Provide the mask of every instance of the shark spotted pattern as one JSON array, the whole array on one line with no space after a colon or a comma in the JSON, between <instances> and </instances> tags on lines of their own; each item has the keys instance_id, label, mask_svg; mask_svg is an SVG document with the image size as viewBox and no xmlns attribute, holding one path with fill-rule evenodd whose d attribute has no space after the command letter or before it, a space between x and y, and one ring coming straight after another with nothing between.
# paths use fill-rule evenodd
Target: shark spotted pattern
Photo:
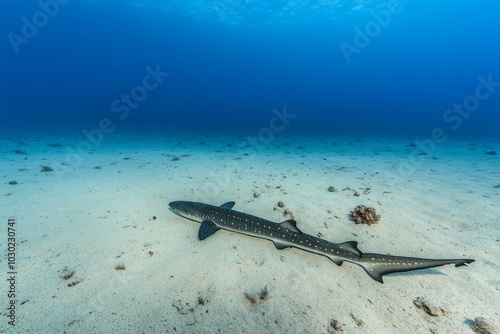
<instances>
[{"instance_id":1,"label":"shark spotted pattern","mask_svg":"<svg viewBox=\"0 0 500 334\"><path fill-rule=\"evenodd\" d=\"M277 223L255 216L233 210L234 202L229 202L216 206L197 202L181 201L174 201L169 204L171 211L185 218L202 223L198 234L199 240L203 240L221 229L227 230L255 237L271 240L279 250L289 247L293 247L327 257L340 266L345 260L360 266L375 280L383 284L382 276L386 274L430 268L453 263L457 267L472 263L474 259L431 259L395 256L370 253L362 253L357 247L357 241L351 241L340 243L333 243L302 232L298 229L295 220L287 220L281 223Z\"/></svg>"}]
</instances>

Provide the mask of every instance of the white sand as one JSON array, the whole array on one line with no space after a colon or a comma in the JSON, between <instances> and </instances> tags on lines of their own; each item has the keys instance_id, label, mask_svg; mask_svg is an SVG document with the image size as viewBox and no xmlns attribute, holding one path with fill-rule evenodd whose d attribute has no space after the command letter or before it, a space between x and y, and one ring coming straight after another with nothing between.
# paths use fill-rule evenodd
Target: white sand
<instances>
[{"instance_id":1,"label":"white sand","mask_svg":"<svg viewBox=\"0 0 500 334\"><path fill-rule=\"evenodd\" d=\"M361 140L303 137L299 139L280 136L257 152L237 150L244 138L152 136L146 138L112 135L77 164L62 166L68 157L67 146L74 147L82 137L5 138L1 140L2 228L2 284L6 269L4 244L7 218L16 217L18 246L17 321L15 331L22 333L79 333L102 332L131 333L322 333L335 332L330 324L334 318L347 333L471 333L470 322L479 315L495 322L500 313L500 199L500 159L483 152L500 149L499 142L471 142L449 141L438 146L408 172L401 172L416 148L407 145L413 140L365 138ZM324 238L333 242L357 240L362 251L397 255L436 258L475 258L476 262L467 267L446 266L433 269L385 276L383 285L371 279L360 267L347 263L339 267L326 258L295 249L277 250L271 242L221 230L202 242L197 240L198 224L172 214L167 208L171 200L190 200L219 204L232 200L236 201L235 209L278 222L288 219L276 205L280 199L293 214L303 232L315 235L320 232ZM359 204L374 206L382 217L380 223L374 226L356 225L348 219L349 211ZM430 305L443 310L439 316L429 316L412 303L418 297L424 297ZM270 298L252 306L245 294L257 295L266 287ZM2 316L0 332L14 332ZM64 269L75 274L67 280L61 279ZM53 172L40 172L42 164L54 168ZM6 295L2 293L2 315L7 304ZM49 147L46 143L61 143L62 147ZM337 187L337 192L327 192L329 185ZM115 270L116 265L125 265L125 270ZM26 154L13 153L15 149L24 150ZM68 283L81 281L71 288ZM18 185L8 185L14 179Z\"/></svg>"}]
</instances>

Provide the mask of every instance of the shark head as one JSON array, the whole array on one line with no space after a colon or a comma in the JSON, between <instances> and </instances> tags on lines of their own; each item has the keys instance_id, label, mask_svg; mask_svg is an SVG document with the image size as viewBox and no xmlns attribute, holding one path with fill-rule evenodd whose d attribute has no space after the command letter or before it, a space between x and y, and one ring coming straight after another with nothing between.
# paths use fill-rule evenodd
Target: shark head
<instances>
[{"instance_id":1,"label":"shark head","mask_svg":"<svg viewBox=\"0 0 500 334\"><path fill-rule=\"evenodd\" d=\"M173 201L169 203L170 210L174 213L180 216L194 221L201 222L203 219L202 215L207 205L201 203L186 201Z\"/></svg>"},{"instance_id":2,"label":"shark head","mask_svg":"<svg viewBox=\"0 0 500 334\"><path fill-rule=\"evenodd\" d=\"M235 203L234 201L227 202L219 206L218 207L202 203L197 202L185 201L173 201L169 203L170 211L182 217L198 222L202 222L210 218L211 213L217 210L231 210Z\"/></svg>"}]
</instances>

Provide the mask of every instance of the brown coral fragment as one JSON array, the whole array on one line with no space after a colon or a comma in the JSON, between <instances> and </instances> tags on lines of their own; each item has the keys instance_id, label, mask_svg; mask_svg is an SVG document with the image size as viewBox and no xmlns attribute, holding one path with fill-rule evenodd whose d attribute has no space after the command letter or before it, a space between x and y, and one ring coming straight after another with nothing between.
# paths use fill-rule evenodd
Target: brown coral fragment
<instances>
[{"instance_id":1,"label":"brown coral fragment","mask_svg":"<svg viewBox=\"0 0 500 334\"><path fill-rule=\"evenodd\" d=\"M370 226L370 225L378 223L379 219L380 219L380 215L377 215L375 209L371 207L367 207L363 205L359 205L352 211L351 212L352 220L357 224L365 224Z\"/></svg>"}]
</instances>

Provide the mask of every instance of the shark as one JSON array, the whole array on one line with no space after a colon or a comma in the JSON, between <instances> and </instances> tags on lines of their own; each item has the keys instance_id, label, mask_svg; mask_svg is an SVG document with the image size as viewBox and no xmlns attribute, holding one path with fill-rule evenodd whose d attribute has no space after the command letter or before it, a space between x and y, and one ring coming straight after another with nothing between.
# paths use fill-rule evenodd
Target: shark
<instances>
[{"instance_id":1,"label":"shark","mask_svg":"<svg viewBox=\"0 0 500 334\"><path fill-rule=\"evenodd\" d=\"M359 250L357 241L350 241L339 243L334 243L302 232L297 226L297 222L291 219L278 223L245 213L233 210L235 202L231 201L218 206L198 202L186 201L173 201L169 203L170 211L182 217L201 223L198 233L199 240L204 240L221 229L272 241L278 250L292 247L326 257L339 266L345 261L361 266L370 277L378 282L383 283L382 276L387 274L432 268L449 264L453 264L458 267L473 263L475 259L435 259L386 255L374 253L364 253Z\"/></svg>"}]
</instances>

